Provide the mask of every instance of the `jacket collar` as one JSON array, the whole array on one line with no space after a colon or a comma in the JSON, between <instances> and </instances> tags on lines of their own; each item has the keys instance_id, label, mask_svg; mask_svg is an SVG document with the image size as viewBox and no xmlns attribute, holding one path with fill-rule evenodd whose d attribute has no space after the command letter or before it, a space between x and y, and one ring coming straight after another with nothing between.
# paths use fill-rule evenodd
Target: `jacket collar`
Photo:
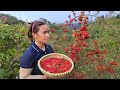
<instances>
[{"instance_id":1,"label":"jacket collar","mask_svg":"<svg viewBox=\"0 0 120 90\"><path fill-rule=\"evenodd\" d=\"M36 41L32 42L32 47L35 51L39 52L43 53L41 52L46 52L48 48L48 47L45 43L45 51L44 51L38 47L35 43L35 42Z\"/></svg>"}]
</instances>

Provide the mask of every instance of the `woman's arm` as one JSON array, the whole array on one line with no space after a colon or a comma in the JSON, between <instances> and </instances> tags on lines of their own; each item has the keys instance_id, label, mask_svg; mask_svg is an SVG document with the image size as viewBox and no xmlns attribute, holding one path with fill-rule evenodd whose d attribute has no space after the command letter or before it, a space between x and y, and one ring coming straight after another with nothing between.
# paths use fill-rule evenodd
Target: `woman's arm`
<instances>
[{"instance_id":1,"label":"woman's arm","mask_svg":"<svg viewBox=\"0 0 120 90\"><path fill-rule=\"evenodd\" d=\"M24 68L21 68L20 66L20 70L19 77L21 79L47 79L47 76L43 75L31 75L31 73L33 69L33 68L28 69Z\"/></svg>"}]
</instances>

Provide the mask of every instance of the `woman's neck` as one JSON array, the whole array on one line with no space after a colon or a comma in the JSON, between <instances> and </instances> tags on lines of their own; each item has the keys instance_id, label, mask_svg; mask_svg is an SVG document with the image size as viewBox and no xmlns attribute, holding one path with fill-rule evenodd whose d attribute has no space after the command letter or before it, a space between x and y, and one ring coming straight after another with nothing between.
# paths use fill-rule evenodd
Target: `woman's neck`
<instances>
[{"instance_id":1,"label":"woman's neck","mask_svg":"<svg viewBox=\"0 0 120 90\"><path fill-rule=\"evenodd\" d=\"M35 41L35 43L38 47L44 51L45 51L45 47L44 43L42 43Z\"/></svg>"}]
</instances>

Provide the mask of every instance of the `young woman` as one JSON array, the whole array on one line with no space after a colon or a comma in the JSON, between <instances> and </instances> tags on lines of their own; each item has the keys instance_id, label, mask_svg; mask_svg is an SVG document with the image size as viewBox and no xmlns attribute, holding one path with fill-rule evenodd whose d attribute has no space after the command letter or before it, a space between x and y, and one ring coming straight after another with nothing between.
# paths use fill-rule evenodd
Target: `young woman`
<instances>
[{"instance_id":1,"label":"young woman","mask_svg":"<svg viewBox=\"0 0 120 90\"><path fill-rule=\"evenodd\" d=\"M53 50L51 46L46 43L49 41L49 28L47 24L43 22L39 21L35 21L31 23L30 26L28 34L28 37L33 41L30 47L25 51L20 60L20 71L19 78L22 79L45 79L47 78L39 69L37 65L37 61L43 56L50 53L53 53Z\"/></svg>"}]
</instances>

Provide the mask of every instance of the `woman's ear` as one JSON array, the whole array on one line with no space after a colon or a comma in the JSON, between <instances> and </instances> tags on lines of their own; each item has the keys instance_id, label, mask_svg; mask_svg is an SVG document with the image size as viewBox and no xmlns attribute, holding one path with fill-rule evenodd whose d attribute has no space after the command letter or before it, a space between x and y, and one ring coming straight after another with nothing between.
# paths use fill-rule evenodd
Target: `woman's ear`
<instances>
[{"instance_id":1,"label":"woman's ear","mask_svg":"<svg viewBox=\"0 0 120 90\"><path fill-rule=\"evenodd\" d=\"M32 35L36 40L37 35L34 33L32 33Z\"/></svg>"},{"instance_id":2,"label":"woman's ear","mask_svg":"<svg viewBox=\"0 0 120 90\"><path fill-rule=\"evenodd\" d=\"M34 32L33 34L32 32L32 36L35 38L36 37Z\"/></svg>"}]
</instances>

